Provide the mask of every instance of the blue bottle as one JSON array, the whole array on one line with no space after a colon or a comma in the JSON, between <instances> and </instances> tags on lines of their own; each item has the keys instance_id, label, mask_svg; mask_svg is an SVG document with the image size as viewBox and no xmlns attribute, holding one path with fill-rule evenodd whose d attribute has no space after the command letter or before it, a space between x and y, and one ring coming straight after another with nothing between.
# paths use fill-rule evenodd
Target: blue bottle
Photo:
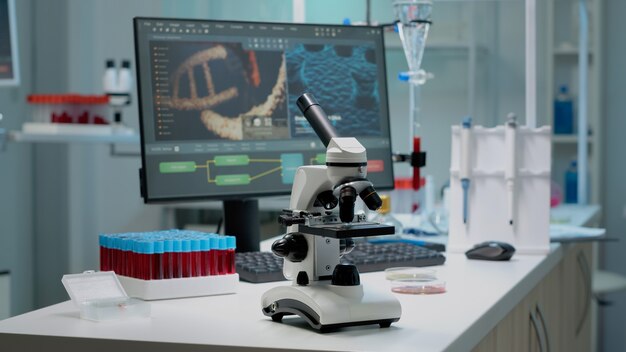
<instances>
[{"instance_id":1,"label":"blue bottle","mask_svg":"<svg viewBox=\"0 0 626 352\"><path fill-rule=\"evenodd\" d=\"M566 85L562 85L556 98L554 104L554 134L574 134L574 129L573 102L571 97L568 92L568 88Z\"/></svg>"},{"instance_id":2,"label":"blue bottle","mask_svg":"<svg viewBox=\"0 0 626 352\"><path fill-rule=\"evenodd\" d=\"M576 160L572 160L569 167L565 173L565 203L577 203L578 201L577 197L578 189L578 177L577 162Z\"/></svg>"}]
</instances>

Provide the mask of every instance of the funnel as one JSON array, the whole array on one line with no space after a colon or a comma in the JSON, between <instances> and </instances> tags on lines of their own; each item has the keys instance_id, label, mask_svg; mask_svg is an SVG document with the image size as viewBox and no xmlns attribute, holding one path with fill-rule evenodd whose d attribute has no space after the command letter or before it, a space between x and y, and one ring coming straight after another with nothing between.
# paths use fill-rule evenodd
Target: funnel
<instances>
[{"instance_id":1,"label":"funnel","mask_svg":"<svg viewBox=\"0 0 626 352\"><path fill-rule=\"evenodd\" d=\"M395 12L398 22L398 29L403 46L405 54L409 67L410 73L416 74L420 69L422 59L429 28L431 23L432 0L398 0L393 2Z\"/></svg>"}]
</instances>

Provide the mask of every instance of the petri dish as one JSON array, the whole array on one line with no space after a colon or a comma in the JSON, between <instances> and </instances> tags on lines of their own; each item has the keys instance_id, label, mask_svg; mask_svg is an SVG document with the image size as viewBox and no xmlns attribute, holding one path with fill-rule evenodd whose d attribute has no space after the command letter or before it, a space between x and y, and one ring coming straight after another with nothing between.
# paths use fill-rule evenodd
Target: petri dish
<instances>
[{"instance_id":1,"label":"petri dish","mask_svg":"<svg viewBox=\"0 0 626 352\"><path fill-rule=\"evenodd\" d=\"M417 279L409 278L407 279L401 279L393 280L391 283L392 286L391 291L395 293L406 294L425 295L446 293L446 285L445 281L437 280L421 279Z\"/></svg>"},{"instance_id":2,"label":"petri dish","mask_svg":"<svg viewBox=\"0 0 626 352\"><path fill-rule=\"evenodd\" d=\"M387 280L415 279L418 280L437 280L436 271L432 269L427 269L415 267L396 267L392 268L385 269L385 275Z\"/></svg>"}]
</instances>

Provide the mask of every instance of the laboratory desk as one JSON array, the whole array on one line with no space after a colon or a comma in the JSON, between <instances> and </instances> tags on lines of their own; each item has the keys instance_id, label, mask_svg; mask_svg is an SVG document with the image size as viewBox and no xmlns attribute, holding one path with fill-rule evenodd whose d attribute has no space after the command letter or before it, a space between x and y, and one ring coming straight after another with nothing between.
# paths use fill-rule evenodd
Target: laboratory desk
<instances>
[{"instance_id":1,"label":"laboratory desk","mask_svg":"<svg viewBox=\"0 0 626 352\"><path fill-rule=\"evenodd\" d=\"M2 351L60 350L69 351L224 351L247 350L396 351L466 351L474 349L482 351L528 349L534 346L545 352L544 346L550 343L550 351L569 350L570 340L584 347L586 342L574 339L574 334L587 336L590 329L584 306L590 302L587 280L568 280L583 270L573 261L570 269L566 260L580 261L580 252L590 255L584 244L568 245L553 244L549 255L515 255L510 262L470 261L461 254L448 254L446 264L436 268L439 278L447 282L447 293L433 295L411 295L395 294L402 304L402 318L389 328L380 328L376 325L349 328L326 334L315 333L300 319L286 317L282 323L273 322L261 313L260 298L263 292L274 286L289 284L285 282L260 284L240 283L238 294L152 302L152 318L98 323L79 319L77 310L69 301L0 321L0 344ZM362 274L362 284L386 290L390 287L382 272Z\"/></svg>"}]
</instances>

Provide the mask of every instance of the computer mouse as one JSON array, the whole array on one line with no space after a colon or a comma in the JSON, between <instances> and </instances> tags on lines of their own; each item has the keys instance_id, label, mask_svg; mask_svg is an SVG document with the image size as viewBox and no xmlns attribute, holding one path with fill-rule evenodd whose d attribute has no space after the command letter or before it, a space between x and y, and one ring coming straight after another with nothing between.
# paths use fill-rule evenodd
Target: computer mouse
<instances>
[{"instance_id":1,"label":"computer mouse","mask_svg":"<svg viewBox=\"0 0 626 352\"><path fill-rule=\"evenodd\" d=\"M515 252L515 248L511 245L507 243L495 241L487 241L476 245L472 248L465 252L468 259L488 260L495 261L503 261L508 260L512 257Z\"/></svg>"}]
</instances>

